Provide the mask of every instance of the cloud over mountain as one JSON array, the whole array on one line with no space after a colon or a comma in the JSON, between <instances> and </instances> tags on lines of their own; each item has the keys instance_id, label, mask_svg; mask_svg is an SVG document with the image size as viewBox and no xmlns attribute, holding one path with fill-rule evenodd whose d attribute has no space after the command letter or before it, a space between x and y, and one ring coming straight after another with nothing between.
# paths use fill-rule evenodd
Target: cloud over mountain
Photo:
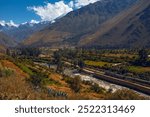
<instances>
[{"instance_id":1,"label":"cloud over mountain","mask_svg":"<svg viewBox=\"0 0 150 117\"><path fill-rule=\"evenodd\" d=\"M70 1L74 3L74 7L76 8L80 8L87 5L91 3L94 3L101 0L73 0L75 1Z\"/></svg>"},{"instance_id":2,"label":"cloud over mountain","mask_svg":"<svg viewBox=\"0 0 150 117\"><path fill-rule=\"evenodd\" d=\"M93 3L101 0L73 0L68 3L66 3L63 1L55 2L54 4L50 3L47 3L43 6L37 6L27 7L28 10L32 10L39 16L40 16L43 21L54 21L56 18L61 17L65 15L69 12L75 10L73 9L78 9L91 3Z\"/></svg>"},{"instance_id":3,"label":"cloud over mountain","mask_svg":"<svg viewBox=\"0 0 150 117\"><path fill-rule=\"evenodd\" d=\"M36 14L40 16L43 21L52 21L58 17L59 17L66 14L71 11L74 10L62 1L60 1L53 4L49 3L48 4L47 2L45 6L38 6L28 7L28 9L33 10Z\"/></svg>"}]
</instances>

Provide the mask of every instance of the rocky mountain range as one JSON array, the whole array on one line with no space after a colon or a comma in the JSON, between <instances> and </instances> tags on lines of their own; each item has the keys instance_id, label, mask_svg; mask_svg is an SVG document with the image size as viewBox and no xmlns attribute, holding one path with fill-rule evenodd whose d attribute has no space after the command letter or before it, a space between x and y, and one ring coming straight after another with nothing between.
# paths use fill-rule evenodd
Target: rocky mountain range
<instances>
[{"instance_id":1,"label":"rocky mountain range","mask_svg":"<svg viewBox=\"0 0 150 117\"><path fill-rule=\"evenodd\" d=\"M3 47L13 47L17 45L17 43L15 41L5 34L1 32L0 33L0 46Z\"/></svg>"},{"instance_id":2,"label":"rocky mountain range","mask_svg":"<svg viewBox=\"0 0 150 117\"><path fill-rule=\"evenodd\" d=\"M96 42L97 38L99 41L99 37L96 36L96 40L95 38L91 38L89 42L89 37L94 34L100 29L105 30L115 24L111 24L111 23L105 27L104 24L110 20L115 20L115 22L119 22L117 16L121 14L124 16L125 11L127 12L138 4L140 4L141 1L145 3L144 0L102 0L92 4L91 4L78 10L70 12L70 13L56 21L57 22L53 24L42 30L41 31L34 34L28 39L24 41L24 45L37 46L47 46L56 47L61 46L59 47L70 46L78 46L83 47L83 46L87 47L96 46L100 46ZM104 43L104 47L106 46ZM109 40L108 43L110 42Z\"/></svg>"},{"instance_id":3,"label":"rocky mountain range","mask_svg":"<svg viewBox=\"0 0 150 117\"><path fill-rule=\"evenodd\" d=\"M150 47L150 1L148 0L102 0L95 3L91 4L69 13L65 16L56 20L55 23L46 22L42 23L34 23L36 24L28 23L23 24L16 27L12 27L4 26L0 25L0 30L1 30L12 38L20 42L22 41L21 46L42 47L50 47L54 48L65 47L79 47L94 48L92 47L101 48L133 48L146 47ZM4 44L7 45L9 44Z\"/></svg>"},{"instance_id":4,"label":"rocky mountain range","mask_svg":"<svg viewBox=\"0 0 150 117\"><path fill-rule=\"evenodd\" d=\"M43 22L29 22L23 23L17 26L5 24L1 25L3 24L0 24L0 31L1 31L9 36L15 40L15 41L20 42L26 39L31 35L36 32L39 31L49 25L50 25L50 22L46 22L47 21Z\"/></svg>"}]
</instances>

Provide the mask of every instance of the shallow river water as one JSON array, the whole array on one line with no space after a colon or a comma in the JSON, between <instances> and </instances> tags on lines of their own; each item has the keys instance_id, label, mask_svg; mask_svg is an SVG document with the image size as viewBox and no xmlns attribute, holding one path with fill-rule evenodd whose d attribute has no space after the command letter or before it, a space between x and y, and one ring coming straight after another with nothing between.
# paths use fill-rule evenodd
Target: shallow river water
<instances>
[{"instance_id":1,"label":"shallow river water","mask_svg":"<svg viewBox=\"0 0 150 117\"><path fill-rule=\"evenodd\" d=\"M96 83L101 87L102 87L107 90L111 89L113 93L114 92L117 90L122 89L128 89L128 88L118 85L107 82L96 78L87 74L80 73L75 69L65 68L64 70L64 74L73 78L76 76L80 76L82 80L89 81L93 81L91 82ZM41 65L44 66L49 67L49 65L45 63L39 63L35 62L35 64ZM55 65L50 65L50 68L56 70L57 66ZM150 96L137 92L138 93L141 95L145 96L149 98L150 98Z\"/></svg>"}]
</instances>

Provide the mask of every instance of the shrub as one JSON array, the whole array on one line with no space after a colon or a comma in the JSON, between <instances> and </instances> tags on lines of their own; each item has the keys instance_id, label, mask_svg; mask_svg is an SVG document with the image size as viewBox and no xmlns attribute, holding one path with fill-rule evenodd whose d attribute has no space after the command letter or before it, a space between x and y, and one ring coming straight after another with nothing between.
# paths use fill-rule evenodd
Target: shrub
<instances>
[{"instance_id":1,"label":"shrub","mask_svg":"<svg viewBox=\"0 0 150 117\"><path fill-rule=\"evenodd\" d=\"M92 85L93 83L94 82L90 81L83 80L82 83L86 85Z\"/></svg>"},{"instance_id":2,"label":"shrub","mask_svg":"<svg viewBox=\"0 0 150 117\"><path fill-rule=\"evenodd\" d=\"M99 87L99 85L95 83L93 85L92 83L91 90L92 90L97 93L99 93L103 91L103 88Z\"/></svg>"},{"instance_id":3,"label":"shrub","mask_svg":"<svg viewBox=\"0 0 150 117\"><path fill-rule=\"evenodd\" d=\"M119 90L111 94L107 97L106 98L106 99L111 100L138 100L145 99L145 98L134 92L130 90L125 89L123 90Z\"/></svg>"},{"instance_id":4,"label":"shrub","mask_svg":"<svg viewBox=\"0 0 150 117\"><path fill-rule=\"evenodd\" d=\"M81 78L79 76L75 76L77 77L73 78L69 81L70 87L75 93L79 92L81 88Z\"/></svg>"},{"instance_id":5,"label":"shrub","mask_svg":"<svg viewBox=\"0 0 150 117\"><path fill-rule=\"evenodd\" d=\"M14 71L10 69L6 68L2 69L0 69L0 77L8 77L14 74Z\"/></svg>"},{"instance_id":6,"label":"shrub","mask_svg":"<svg viewBox=\"0 0 150 117\"><path fill-rule=\"evenodd\" d=\"M30 76L31 83L36 86L42 85L41 84L42 78L40 76L36 75L31 75L33 76Z\"/></svg>"},{"instance_id":7,"label":"shrub","mask_svg":"<svg viewBox=\"0 0 150 117\"><path fill-rule=\"evenodd\" d=\"M4 76L2 74L2 70L0 68L0 77Z\"/></svg>"},{"instance_id":8,"label":"shrub","mask_svg":"<svg viewBox=\"0 0 150 117\"><path fill-rule=\"evenodd\" d=\"M34 72L34 74L30 76L30 80L33 85L38 86L45 85L46 81L48 81L48 75L47 75L43 73L34 71L33 74Z\"/></svg>"}]
</instances>

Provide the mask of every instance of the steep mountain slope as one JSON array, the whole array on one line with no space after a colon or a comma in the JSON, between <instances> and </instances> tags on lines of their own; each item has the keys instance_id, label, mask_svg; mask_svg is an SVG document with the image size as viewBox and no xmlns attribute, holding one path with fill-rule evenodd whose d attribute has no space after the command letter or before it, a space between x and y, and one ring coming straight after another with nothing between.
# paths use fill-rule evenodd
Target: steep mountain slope
<instances>
[{"instance_id":1,"label":"steep mountain slope","mask_svg":"<svg viewBox=\"0 0 150 117\"><path fill-rule=\"evenodd\" d=\"M112 19L102 24L97 31L92 34L85 37L78 43L78 45L83 46L90 47L107 48L129 48L150 47L150 1L148 0L141 0L140 2L131 8L121 13Z\"/></svg>"},{"instance_id":2,"label":"steep mountain slope","mask_svg":"<svg viewBox=\"0 0 150 117\"><path fill-rule=\"evenodd\" d=\"M7 24L3 26L1 24L0 26L0 30L9 36L14 39L18 42L20 42L27 38L34 33L38 31L39 31L44 28L50 24L50 22L41 22L37 23L31 22L26 22L28 23L21 24L18 26L11 26L7 25Z\"/></svg>"},{"instance_id":3,"label":"steep mountain slope","mask_svg":"<svg viewBox=\"0 0 150 117\"><path fill-rule=\"evenodd\" d=\"M1 21L0 24L0 31L4 32L5 31L10 30L16 28L16 26L14 26L6 24L1 24Z\"/></svg>"},{"instance_id":4,"label":"steep mountain slope","mask_svg":"<svg viewBox=\"0 0 150 117\"><path fill-rule=\"evenodd\" d=\"M94 3L75 11L69 13L69 14L62 18L58 20L52 25L41 31L34 34L28 39L24 41L25 46L26 45L37 46L76 46L81 39L86 35L88 35L94 33L101 25L103 23L108 20L112 18L122 11L130 7L138 1L139 0L101 0L101 1Z\"/></svg>"},{"instance_id":5,"label":"steep mountain slope","mask_svg":"<svg viewBox=\"0 0 150 117\"><path fill-rule=\"evenodd\" d=\"M4 33L0 32L0 46L3 47L12 47L16 45L16 43L17 42L13 41L13 39L12 39L6 35Z\"/></svg>"}]
</instances>

